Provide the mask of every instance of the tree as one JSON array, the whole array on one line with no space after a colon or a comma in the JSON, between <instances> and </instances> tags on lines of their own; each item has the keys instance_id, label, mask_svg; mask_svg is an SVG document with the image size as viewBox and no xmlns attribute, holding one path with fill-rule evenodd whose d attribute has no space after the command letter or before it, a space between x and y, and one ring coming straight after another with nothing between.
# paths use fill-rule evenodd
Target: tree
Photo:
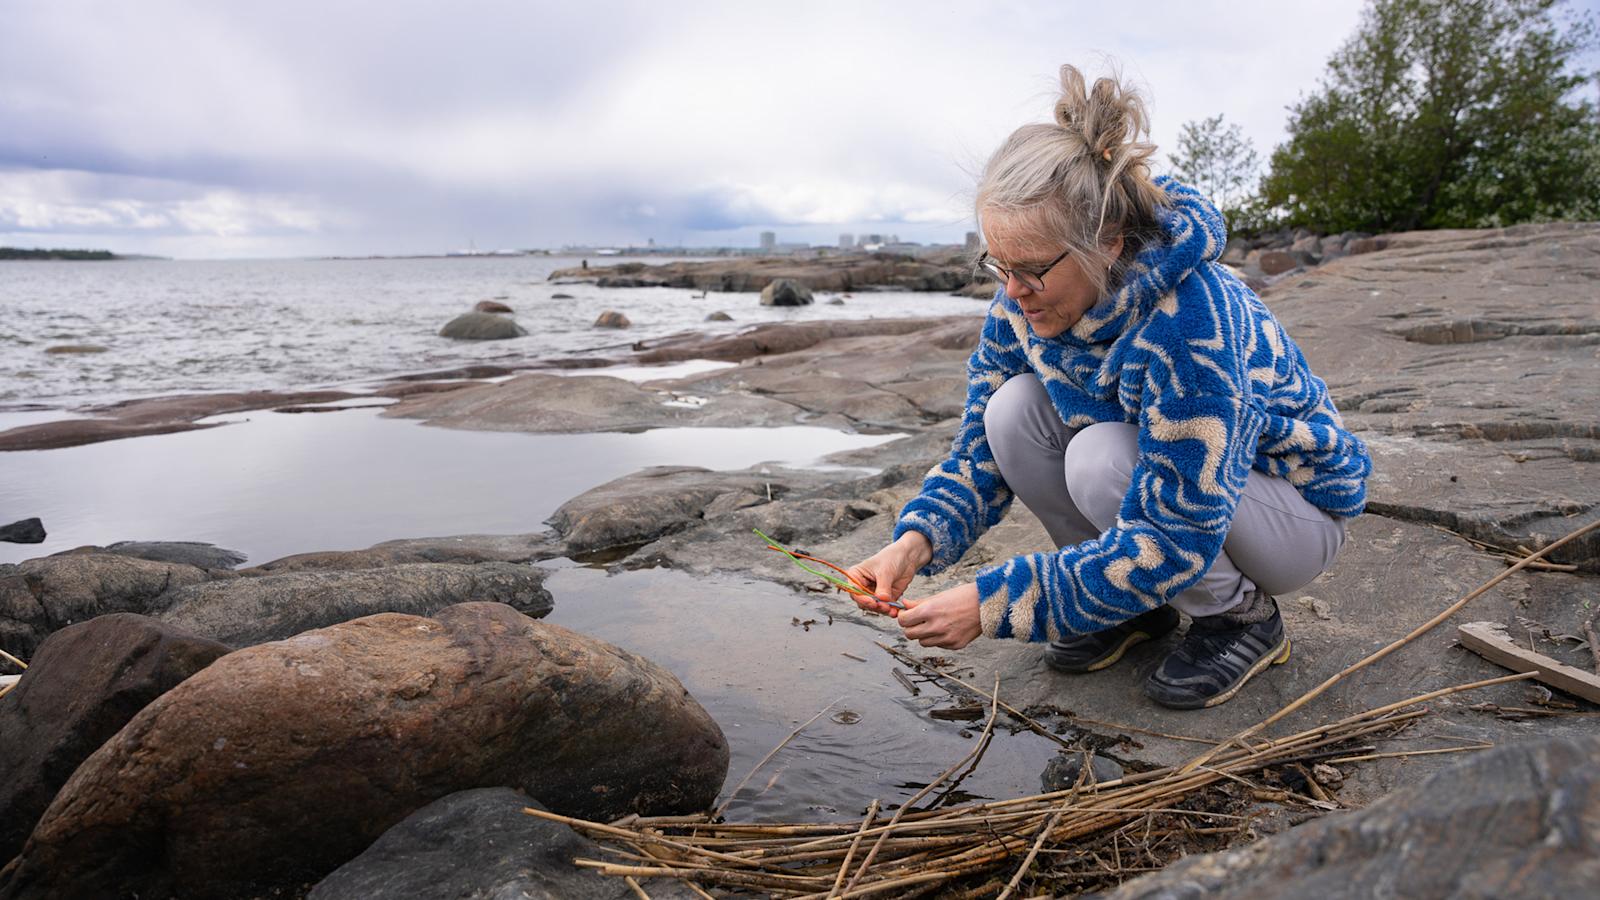
<instances>
[{"instance_id":1,"label":"tree","mask_svg":"<svg viewBox=\"0 0 1600 900\"><path fill-rule=\"evenodd\" d=\"M1225 124L1223 115L1184 123L1177 142L1177 153L1168 156L1177 176L1195 187L1220 207L1231 230L1249 227L1255 223L1246 221L1256 218L1252 213L1253 185L1259 166L1259 158L1253 146L1237 124Z\"/></svg>"},{"instance_id":2,"label":"tree","mask_svg":"<svg viewBox=\"0 0 1600 900\"><path fill-rule=\"evenodd\" d=\"M1533 220L1592 218L1600 211L1600 172L1595 147L1600 138L1600 117L1593 102L1576 96L1591 76L1577 67L1579 54L1591 44L1595 34L1592 18L1565 15L1565 0L1372 0L1355 35L1334 54L1320 88L1291 108L1288 141L1274 150L1263 186L1264 203L1280 211L1288 223L1329 231L1495 226Z\"/></svg>"}]
</instances>

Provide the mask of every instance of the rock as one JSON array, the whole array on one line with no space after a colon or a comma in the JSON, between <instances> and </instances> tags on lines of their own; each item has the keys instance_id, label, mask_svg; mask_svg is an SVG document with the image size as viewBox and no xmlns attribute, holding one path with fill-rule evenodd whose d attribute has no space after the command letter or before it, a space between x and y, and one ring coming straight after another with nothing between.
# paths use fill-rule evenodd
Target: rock
<instances>
[{"instance_id":1,"label":"rock","mask_svg":"<svg viewBox=\"0 0 1600 900\"><path fill-rule=\"evenodd\" d=\"M556 292L551 295L551 299L555 299L559 300L564 299L574 299L574 296L570 294L561 292Z\"/></svg>"},{"instance_id":2,"label":"rock","mask_svg":"<svg viewBox=\"0 0 1600 900\"><path fill-rule=\"evenodd\" d=\"M508 314L513 313L513 309L504 303L497 300L481 300L475 304L474 311L479 313Z\"/></svg>"},{"instance_id":3,"label":"rock","mask_svg":"<svg viewBox=\"0 0 1600 900\"><path fill-rule=\"evenodd\" d=\"M607 644L527 617L502 604L468 603L445 609L431 619L395 614L373 616L228 654L153 702L78 768L0 879L0 897L169 896L199 898L251 896L320 880L411 813L440 798L469 788L503 786L521 789L557 813L606 822L625 814L668 815L704 810L714 801L728 770L728 747L719 727L665 669Z\"/></svg>"},{"instance_id":4,"label":"rock","mask_svg":"<svg viewBox=\"0 0 1600 900\"><path fill-rule=\"evenodd\" d=\"M304 571L225 580L189 586L163 596L159 618L168 623L235 646L247 646L287 638L301 632L383 612L406 613L425 616L452 605L475 600L501 602L531 617L543 617L554 607L550 593L543 587L544 570L501 561L474 565L420 563L344 571Z\"/></svg>"},{"instance_id":5,"label":"rock","mask_svg":"<svg viewBox=\"0 0 1600 900\"><path fill-rule=\"evenodd\" d=\"M530 373L502 383L443 394L411 398L385 409L383 417L423 418L431 424L475 429L558 433L641 430L672 425L742 427L795 424L797 410L791 405L767 398L731 392L710 398L707 404L696 408L666 405L672 394L610 376L563 376Z\"/></svg>"},{"instance_id":6,"label":"rock","mask_svg":"<svg viewBox=\"0 0 1600 900\"><path fill-rule=\"evenodd\" d=\"M41 643L21 681L0 706L0 737L6 777L0 780L0 859L14 856L55 795L83 760L115 734L146 705L230 650L228 646L188 634L147 617L115 612L60 629Z\"/></svg>"},{"instance_id":7,"label":"rock","mask_svg":"<svg viewBox=\"0 0 1600 900\"><path fill-rule=\"evenodd\" d=\"M1107 900L1208 896L1263 897L1369 898L1377 894L1395 897L1589 897L1600 874L1600 817L1600 775L1592 764L1600 750L1600 738L1591 737L1528 742L1474 754L1468 761L1394 793L1366 809L1323 817L1235 851L1185 857L1162 871L1140 877L1103 896Z\"/></svg>"},{"instance_id":8,"label":"rock","mask_svg":"<svg viewBox=\"0 0 1600 900\"><path fill-rule=\"evenodd\" d=\"M845 300L838 298L833 298L828 301L828 305L840 306L845 305Z\"/></svg>"},{"instance_id":9,"label":"rock","mask_svg":"<svg viewBox=\"0 0 1600 900\"><path fill-rule=\"evenodd\" d=\"M916 258L893 254L845 253L814 259L786 257L744 258L733 257L652 265L637 263L556 270L548 278L556 284L590 281L602 287L666 287L704 291L756 292L778 279L790 279L816 290L846 293L860 288L872 286L915 291L952 291L966 284L971 278L970 258L962 250Z\"/></svg>"},{"instance_id":10,"label":"rock","mask_svg":"<svg viewBox=\"0 0 1600 900\"><path fill-rule=\"evenodd\" d=\"M1237 267L1244 265L1251 248L1249 239L1235 236L1230 238L1225 246L1221 259L1223 263Z\"/></svg>"},{"instance_id":11,"label":"rock","mask_svg":"<svg viewBox=\"0 0 1600 900\"><path fill-rule=\"evenodd\" d=\"M24 543L31 544L42 543L47 535L40 518L35 517L18 521L0 528L0 542Z\"/></svg>"},{"instance_id":12,"label":"rock","mask_svg":"<svg viewBox=\"0 0 1600 900\"><path fill-rule=\"evenodd\" d=\"M612 310L608 310L601 313L594 322L593 327L600 328L626 328L631 326L631 321L627 316L620 312Z\"/></svg>"},{"instance_id":13,"label":"rock","mask_svg":"<svg viewBox=\"0 0 1600 900\"><path fill-rule=\"evenodd\" d=\"M811 290L804 285L791 279L776 279L761 290L761 304L765 306L798 306L811 304L813 300Z\"/></svg>"},{"instance_id":14,"label":"rock","mask_svg":"<svg viewBox=\"0 0 1600 900\"><path fill-rule=\"evenodd\" d=\"M1268 276L1280 275L1297 267L1315 265L1315 260L1307 252L1295 250L1269 250L1262 253L1257 263L1261 271Z\"/></svg>"},{"instance_id":15,"label":"rock","mask_svg":"<svg viewBox=\"0 0 1600 900\"><path fill-rule=\"evenodd\" d=\"M54 449L128 437L170 433L216 427L224 423L199 424L198 420L227 413L300 404L320 403L352 398L360 395L342 391L316 391L286 392L257 391L196 395L182 395L124 401L86 409L94 418L63 420L19 427L0 432L0 451Z\"/></svg>"},{"instance_id":16,"label":"rock","mask_svg":"<svg viewBox=\"0 0 1600 900\"><path fill-rule=\"evenodd\" d=\"M240 574L250 576L307 571L342 571L378 568L410 563L432 563L533 562L561 556L561 551L552 533L545 531L521 535L469 535L435 538L406 539L383 542L365 550L339 551L323 551L291 555L244 570Z\"/></svg>"},{"instance_id":17,"label":"rock","mask_svg":"<svg viewBox=\"0 0 1600 900\"><path fill-rule=\"evenodd\" d=\"M1359 255L1374 252L1386 249L1388 245L1388 239L1383 237L1362 237L1349 240L1344 247L1349 255Z\"/></svg>"},{"instance_id":18,"label":"rock","mask_svg":"<svg viewBox=\"0 0 1600 900\"><path fill-rule=\"evenodd\" d=\"M1077 785L1081 775L1084 753L1063 750L1050 760L1040 777L1044 793L1069 789ZM1085 783L1092 784L1120 780L1124 775L1124 769L1118 762L1097 754L1091 754L1090 773Z\"/></svg>"},{"instance_id":19,"label":"rock","mask_svg":"<svg viewBox=\"0 0 1600 900\"><path fill-rule=\"evenodd\" d=\"M785 488L778 478L713 472L702 467L652 467L599 486L562 504L549 521L564 540L569 553L586 553L606 548L642 544L678 530L702 519L708 506L720 496L727 493L764 495L767 484L776 483L780 494Z\"/></svg>"},{"instance_id":20,"label":"rock","mask_svg":"<svg viewBox=\"0 0 1600 900\"><path fill-rule=\"evenodd\" d=\"M439 332L440 336L461 340L500 340L524 336L528 333L512 319L506 316L483 312L470 312L459 316L447 323Z\"/></svg>"},{"instance_id":21,"label":"rock","mask_svg":"<svg viewBox=\"0 0 1600 900\"><path fill-rule=\"evenodd\" d=\"M1321 258L1323 246L1322 238L1314 234L1309 234L1294 241L1290 248L1292 253L1303 253L1312 258Z\"/></svg>"},{"instance_id":22,"label":"rock","mask_svg":"<svg viewBox=\"0 0 1600 900\"><path fill-rule=\"evenodd\" d=\"M161 562L179 563L210 571L228 571L246 561L247 557L242 552L218 547L213 544L202 542L160 542L120 541L102 548L80 548L67 553L90 552L101 552Z\"/></svg>"},{"instance_id":23,"label":"rock","mask_svg":"<svg viewBox=\"0 0 1600 900\"><path fill-rule=\"evenodd\" d=\"M547 900L628 900L635 896L624 880L572 865L575 858L604 859L602 848L564 825L523 813L524 807L542 808L537 802L512 788L498 787L462 791L437 800L393 826L359 856L334 871L311 891L307 900L408 900L422 898L535 898ZM652 879L648 888L651 898L690 898L700 896L681 884L665 879Z\"/></svg>"},{"instance_id":24,"label":"rock","mask_svg":"<svg viewBox=\"0 0 1600 900\"><path fill-rule=\"evenodd\" d=\"M59 345L46 348L45 354L62 355L97 354L107 352L108 348L97 345Z\"/></svg>"},{"instance_id":25,"label":"rock","mask_svg":"<svg viewBox=\"0 0 1600 900\"><path fill-rule=\"evenodd\" d=\"M1322 763L1315 763L1313 767L1312 776L1317 783L1327 788L1336 790L1343 784L1345 776L1342 771L1333 765Z\"/></svg>"},{"instance_id":26,"label":"rock","mask_svg":"<svg viewBox=\"0 0 1600 900\"><path fill-rule=\"evenodd\" d=\"M1592 287L1600 281L1600 224L1536 224L1499 230L1437 231L1389 235L1387 251L1350 256L1319 270L1315 285L1291 282L1264 297L1325 382L1347 425L1366 443L1374 458L1374 474L1368 483L1369 512L1442 528L1503 547L1541 547L1600 516L1600 480L1591 471L1600 456L1600 352L1600 312ZM1593 533L1555 552L1554 560L1600 571L1600 533ZM1514 287L1492 274L1505 270L1521 272Z\"/></svg>"},{"instance_id":27,"label":"rock","mask_svg":"<svg viewBox=\"0 0 1600 900\"><path fill-rule=\"evenodd\" d=\"M29 560L0 570L0 648L27 659L43 639L57 629L104 614L118 612L147 613L164 591L208 581L208 573L192 566L151 561L111 554L94 553L53 556Z\"/></svg>"},{"instance_id":28,"label":"rock","mask_svg":"<svg viewBox=\"0 0 1600 900\"><path fill-rule=\"evenodd\" d=\"M711 321L720 322L733 321L733 318L727 313L723 311L715 311L707 315L705 321Z\"/></svg>"}]
</instances>

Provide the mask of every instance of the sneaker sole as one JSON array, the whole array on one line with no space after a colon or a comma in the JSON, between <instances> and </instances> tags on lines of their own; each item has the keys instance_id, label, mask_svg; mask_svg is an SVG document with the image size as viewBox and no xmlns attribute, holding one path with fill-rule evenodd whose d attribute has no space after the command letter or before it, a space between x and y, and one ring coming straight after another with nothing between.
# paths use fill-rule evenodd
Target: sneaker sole
<instances>
[{"instance_id":1,"label":"sneaker sole","mask_svg":"<svg viewBox=\"0 0 1600 900\"><path fill-rule=\"evenodd\" d=\"M1122 659L1127 651L1138 644L1152 639L1152 635L1143 631L1135 631L1126 636L1124 640L1103 657L1083 667L1066 668L1050 665L1052 670L1068 674L1084 674L1100 671L1110 667Z\"/></svg>"},{"instance_id":2,"label":"sneaker sole","mask_svg":"<svg viewBox=\"0 0 1600 900\"><path fill-rule=\"evenodd\" d=\"M1252 677L1270 666L1284 664L1291 656L1291 640L1285 635L1283 642L1277 647L1265 654L1230 687L1225 691L1207 700L1198 707L1188 708L1210 708L1221 704L1232 698Z\"/></svg>"}]
</instances>

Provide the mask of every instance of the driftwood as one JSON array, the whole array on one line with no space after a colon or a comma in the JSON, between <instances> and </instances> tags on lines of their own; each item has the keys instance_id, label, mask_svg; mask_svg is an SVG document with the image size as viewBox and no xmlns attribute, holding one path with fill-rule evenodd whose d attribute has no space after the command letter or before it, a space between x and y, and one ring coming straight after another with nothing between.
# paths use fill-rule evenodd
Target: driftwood
<instances>
[{"instance_id":1,"label":"driftwood","mask_svg":"<svg viewBox=\"0 0 1600 900\"><path fill-rule=\"evenodd\" d=\"M1458 636L1463 646L1494 663L1517 672L1532 673L1534 678L1548 685L1594 703L1600 703L1600 676L1562 663L1547 656L1517 645L1512 641L1501 624L1494 622L1475 622L1458 625Z\"/></svg>"}]
</instances>

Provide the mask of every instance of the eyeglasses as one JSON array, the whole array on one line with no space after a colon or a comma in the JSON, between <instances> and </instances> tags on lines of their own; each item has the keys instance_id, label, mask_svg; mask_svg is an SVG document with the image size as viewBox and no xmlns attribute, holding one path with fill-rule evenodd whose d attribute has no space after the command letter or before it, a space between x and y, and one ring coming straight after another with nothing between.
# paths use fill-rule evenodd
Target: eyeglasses
<instances>
[{"instance_id":1,"label":"eyeglasses","mask_svg":"<svg viewBox=\"0 0 1600 900\"><path fill-rule=\"evenodd\" d=\"M1008 268L1001 265L984 252L979 256L978 265L990 275L1003 283L1008 282L1013 277L1032 291L1045 291L1043 278L1050 270L1070 255L1072 251L1068 249L1038 271L1030 271L1014 267Z\"/></svg>"}]
</instances>

